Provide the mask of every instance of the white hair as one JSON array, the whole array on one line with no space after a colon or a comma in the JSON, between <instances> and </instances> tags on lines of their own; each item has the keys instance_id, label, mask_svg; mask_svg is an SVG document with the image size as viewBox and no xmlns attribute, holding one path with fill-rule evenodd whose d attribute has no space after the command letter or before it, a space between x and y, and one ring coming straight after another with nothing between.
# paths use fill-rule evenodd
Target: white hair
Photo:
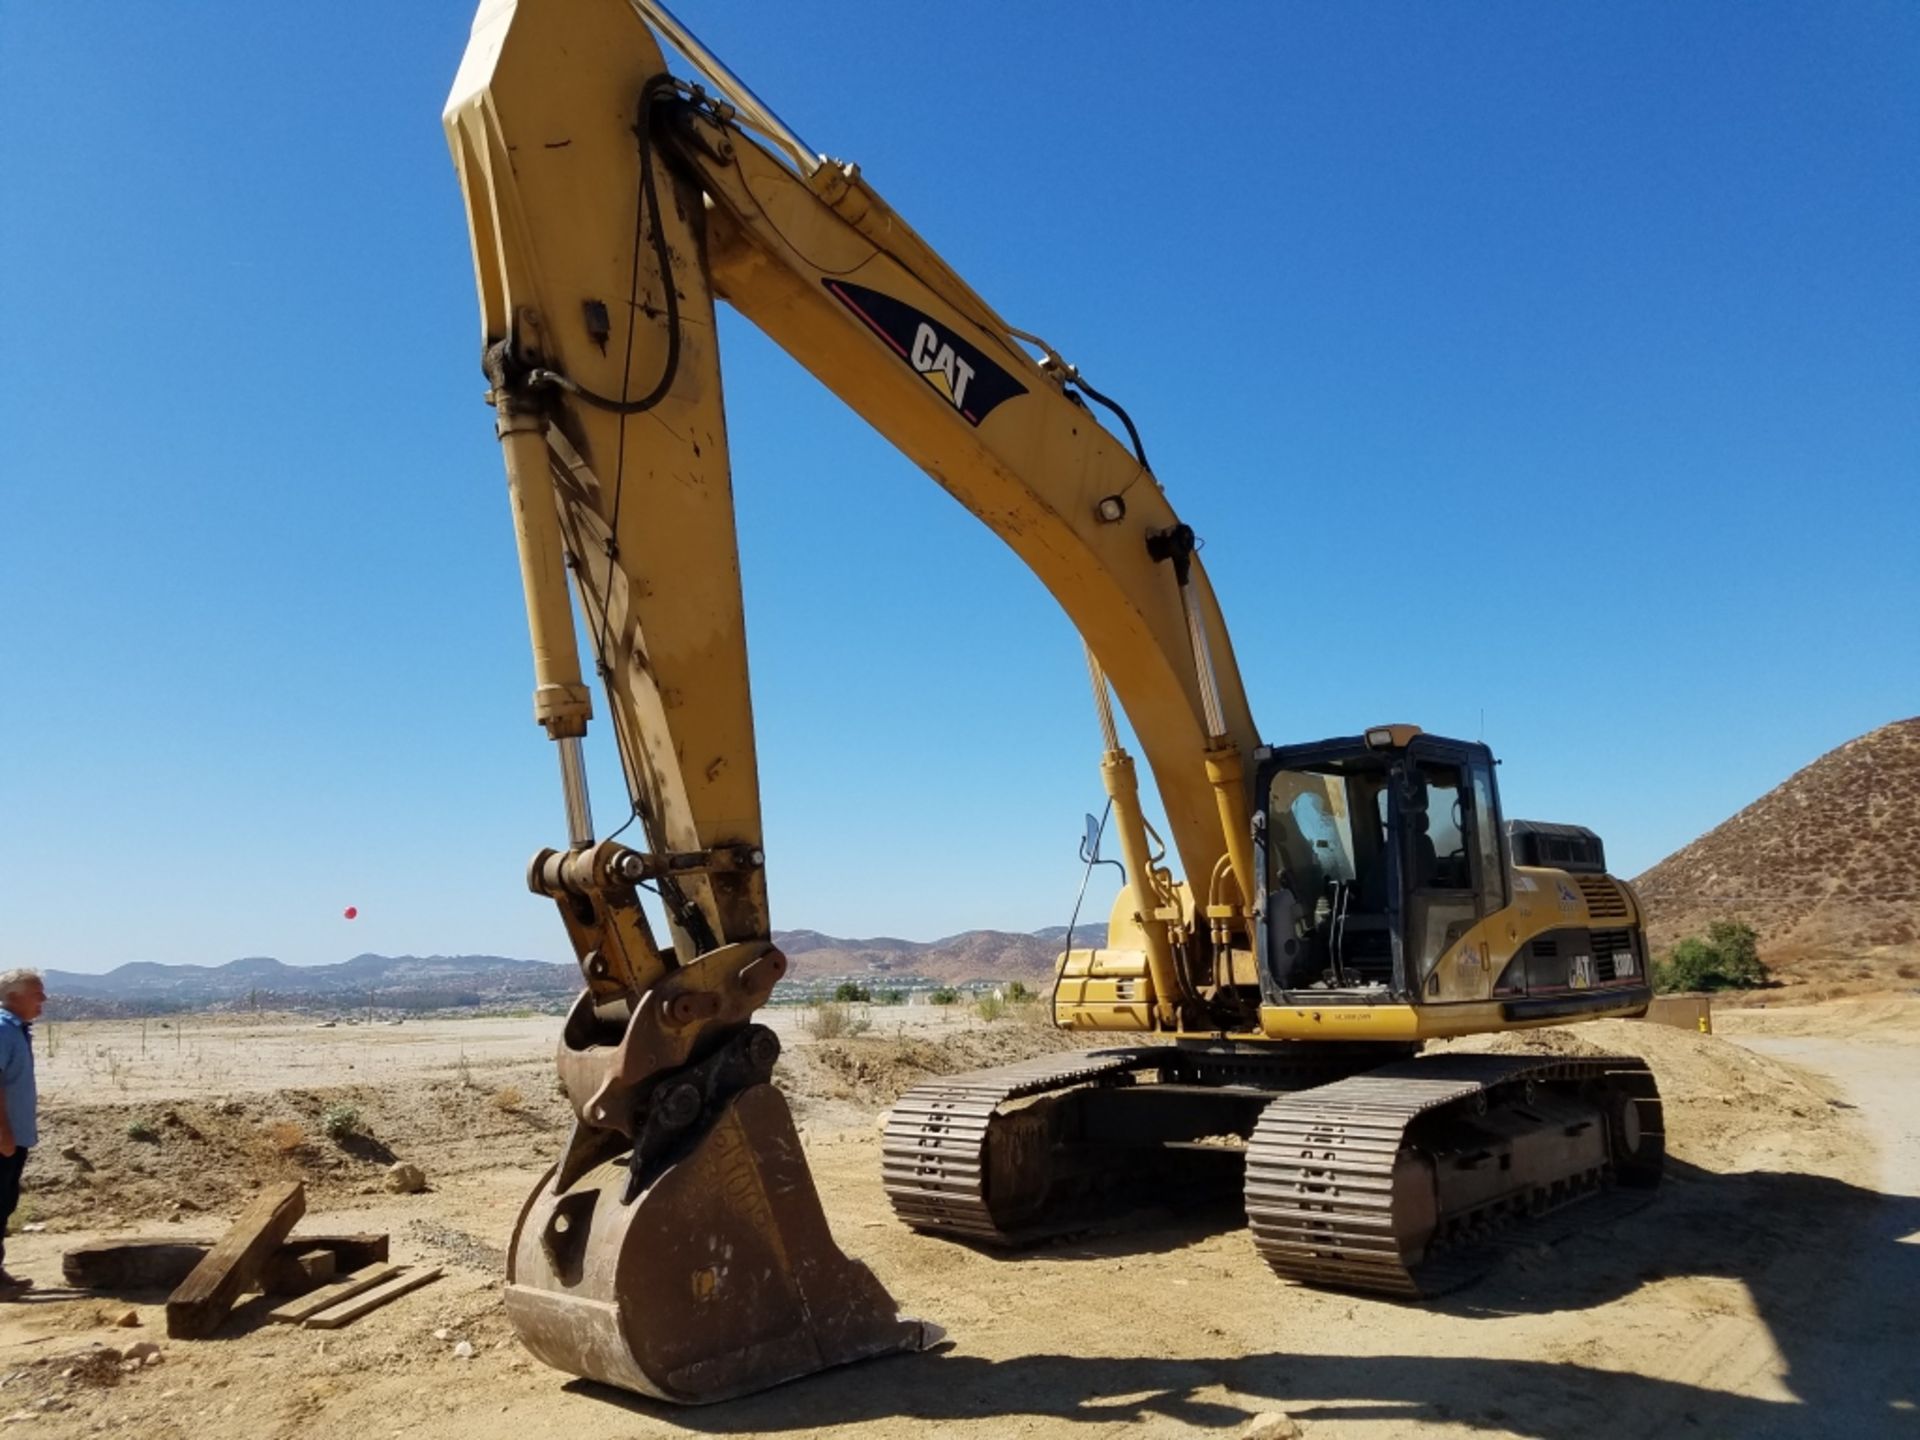
<instances>
[{"instance_id":1,"label":"white hair","mask_svg":"<svg viewBox=\"0 0 1920 1440\"><path fill-rule=\"evenodd\" d=\"M30 987L37 986L44 992L45 986L44 979L38 970L23 967L10 969L0 973L0 1000L10 999Z\"/></svg>"}]
</instances>

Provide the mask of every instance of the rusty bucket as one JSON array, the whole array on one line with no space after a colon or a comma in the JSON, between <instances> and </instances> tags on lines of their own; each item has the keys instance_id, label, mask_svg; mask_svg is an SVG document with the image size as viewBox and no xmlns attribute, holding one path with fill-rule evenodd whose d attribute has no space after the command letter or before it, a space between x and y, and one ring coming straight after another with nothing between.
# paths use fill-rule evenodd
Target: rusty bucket
<instances>
[{"instance_id":1,"label":"rusty bucket","mask_svg":"<svg viewBox=\"0 0 1920 1440\"><path fill-rule=\"evenodd\" d=\"M609 1155L561 1187L554 1184L567 1162L549 1171L521 1210L510 1251L506 1311L519 1339L536 1357L560 1370L667 1401L695 1405L747 1394L826 1368L892 1352L922 1349L939 1335L934 1327L898 1317L894 1299L867 1267L842 1253L830 1232L784 1097L769 1083L757 1083L726 1098L695 1140L636 1188L632 1152Z\"/></svg>"}]
</instances>

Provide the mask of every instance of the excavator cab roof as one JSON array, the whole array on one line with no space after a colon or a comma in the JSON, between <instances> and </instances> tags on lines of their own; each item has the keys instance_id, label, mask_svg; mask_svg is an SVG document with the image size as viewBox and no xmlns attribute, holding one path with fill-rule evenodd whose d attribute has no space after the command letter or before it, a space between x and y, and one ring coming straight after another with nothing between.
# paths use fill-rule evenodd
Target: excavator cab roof
<instances>
[{"instance_id":1,"label":"excavator cab roof","mask_svg":"<svg viewBox=\"0 0 1920 1440\"><path fill-rule=\"evenodd\" d=\"M1411 724L1373 726L1357 735L1279 746L1262 746L1254 756L1262 774L1278 769L1324 767L1350 768L1357 763L1363 768L1390 763L1395 757L1411 751L1424 757L1494 761L1489 747L1479 742L1468 742L1430 734Z\"/></svg>"},{"instance_id":2,"label":"excavator cab roof","mask_svg":"<svg viewBox=\"0 0 1920 1440\"><path fill-rule=\"evenodd\" d=\"M1384 783L1389 773L1402 773L1409 784L1414 775L1443 775L1454 768L1463 775L1476 766L1490 776L1497 762L1488 745L1429 734L1411 725L1375 726L1359 734L1285 746L1263 746L1255 753L1254 792L1263 807L1278 785L1283 792L1291 783L1280 778L1289 772L1351 777L1376 776L1373 786Z\"/></svg>"}]
</instances>

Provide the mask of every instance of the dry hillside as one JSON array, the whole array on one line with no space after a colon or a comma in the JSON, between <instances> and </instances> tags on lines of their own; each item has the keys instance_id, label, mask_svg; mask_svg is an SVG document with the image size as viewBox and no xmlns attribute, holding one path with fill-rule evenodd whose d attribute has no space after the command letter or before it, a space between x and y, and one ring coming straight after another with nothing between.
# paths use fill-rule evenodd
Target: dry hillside
<instances>
[{"instance_id":1,"label":"dry hillside","mask_svg":"<svg viewBox=\"0 0 1920 1440\"><path fill-rule=\"evenodd\" d=\"M1822 756L1728 820L1641 875L1635 883L1647 907L1654 946L1663 947L1717 919L1738 919L1755 927L1769 963L1787 966L1822 960L1882 958L1901 964L1920 959L1920 717L1883 726Z\"/></svg>"}]
</instances>

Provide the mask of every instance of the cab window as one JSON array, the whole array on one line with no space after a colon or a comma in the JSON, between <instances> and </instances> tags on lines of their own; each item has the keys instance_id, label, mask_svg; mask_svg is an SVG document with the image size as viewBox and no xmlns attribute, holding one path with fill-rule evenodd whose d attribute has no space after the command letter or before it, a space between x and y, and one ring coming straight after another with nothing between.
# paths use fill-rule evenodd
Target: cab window
<instances>
[{"instance_id":1,"label":"cab window","mask_svg":"<svg viewBox=\"0 0 1920 1440\"><path fill-rule=\"evenodd\" d=\"M1411 837L1411 881L1413 889L1470 890L1473 885L1465 839L1466 799L1460 767L1422 762L1416 768L1415 799L1407 810Z\"/></svg>"},{"instance_id":2,"label":"cab window","mask_svg":"<svg viewBox=\"0 0 1920 1440\"><path fill-rule=\"evenodd\" d=\"M1457 765L1418 760L1407 774L1403 800L1407 868L1406 949L1411 982L1430 995L1438 993L1442 982L1436 970L1441 958L1478 919L1478 901L1473 890L1472 863L1469 853L1469 794L1463 769Z\"/></svg>"},{"instance_id":3,"label":"cab window","mask_svg":"<svg viewBox=\"0 0 1920 1440\"><path fill-rule=\"evenodd\" d=\"M1482 915L1491 915L1507 904L1507 881L1501 848L1500 829L1491 764L1484 760L1477 760L1471 765L1472 813Z\"/></svg>"}]
</instances>

